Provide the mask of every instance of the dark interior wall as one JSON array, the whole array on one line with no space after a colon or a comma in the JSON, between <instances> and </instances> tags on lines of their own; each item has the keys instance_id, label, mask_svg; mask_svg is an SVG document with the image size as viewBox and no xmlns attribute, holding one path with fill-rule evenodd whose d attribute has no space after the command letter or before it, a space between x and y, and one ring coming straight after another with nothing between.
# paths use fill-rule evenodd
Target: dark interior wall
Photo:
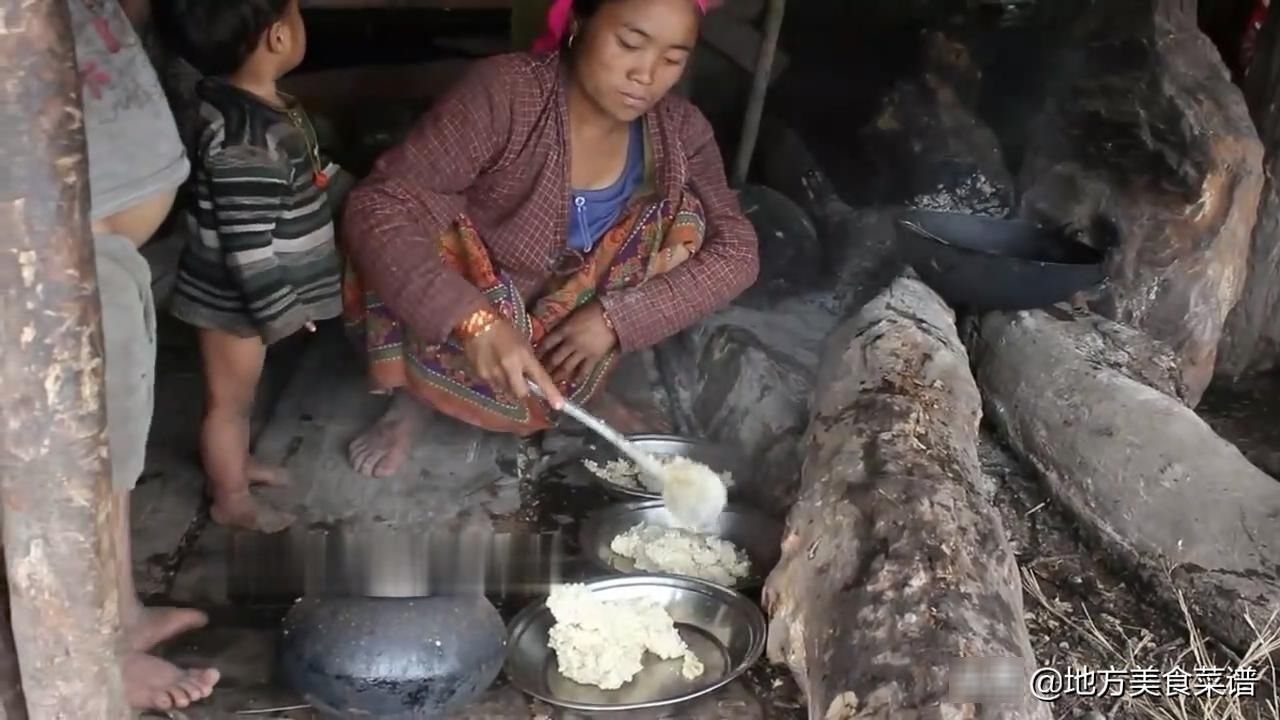
<instances>
[{"instance_id":1,"label":"dark interior wall","mask_svg":"<svg viewBox=\"0 0 1280 720\"><path fill-rule=\"evenodd\" d=\"M1227 65L1238 79L1242 69L1238 62L1240 40L1256 4L1256 0L1200 0L1198 8L1198 19L1200 27L1219 49Z\"/></svg>"},{"instance_id":2,"label":"dark interior wall","mask_svg":"<svg viewBox=\"0 0 1280 720\"><path fill-rule=\"evenodd\" d=\"M1031 118L1042 103L1062 57L1055 54L1063 40L1063 31L1081 8L1102 0L803 0L790 2L781 43L790 61L789 69L772 88L766 111L799 131L851 202L874 199L878 179L868 174L864 154L857 141L858 131L871 123L896 81L919 76L922 30L941 27L970 48L982 73L979 113L1000 138L1009 167L1017 169ZM510 35L510 15L501 11L458 12L400 9L372 11L308 11L309 51L303 72L365 64L415 63L485 54L459 39L484 39L495 52ZM729 159L736 144L750 78L726 61L713 58L695 67L694 95L712 117ZM1201 0L1198 7L1203 28L1223 49L1230 64L1255 0Z\"/></svg>"},{"instance_id":3,"label":"dark interior wall","mask_svg":"<svg viewBox=\"0 0 1280 720\"><path fill-rule=\"evenodd\" d=\"M507 40L510 34L510 13L505 11L478 11L456 12L417 8L388 8L376 10L308 10L305 15L308 37L307 57L298 71L305 72L344 67L360 64L393 64L425 62L469 55L454 42L459 38L485 38L490 40L488 47Z\"/></svg>"},{"instance_id":4,"label":"dark interior wall","mask_svg":"<svg viewBox=\"0 0 1280 720\"><path fill-rule=\"evenodd\" d=\"M806 0L790 3L782 42L794 63L772 96L769 108L802 133L851 203L875 197L874 186L883 181L868 174L864 148L859 147L856 132L874 120L884 98L898 80L918 76L921 31L938 27L969 48L982 75L978 114L998 135L1008 167L1017 174L1033 120L1055 86L1056 79L1068 74L1072 59L1069 30L1087 8L1113 0ZM1228 65L1235 70L1241 36L1257 0L1200 0L1197 7L1201 28L1214 40Z\"/></svg>"},{"instance_id":5,"label":"dark interior wall","mask_svg":"<svg viewBox=\"0 0 1280 720\"><path fill-rule=\"evenodd\" d=\"M881 101L899 79L918 73L922 18L937 18L926 0L870 0L864 2L839 2L831 0L805 0L789 3L780 43L790 58L788 69L771 90L766 110L799 133L848 201L855 204L875 196L876 179L865 170L868 164L856 140L858 131L873 121Z\"/></svg>"}]
</instances>

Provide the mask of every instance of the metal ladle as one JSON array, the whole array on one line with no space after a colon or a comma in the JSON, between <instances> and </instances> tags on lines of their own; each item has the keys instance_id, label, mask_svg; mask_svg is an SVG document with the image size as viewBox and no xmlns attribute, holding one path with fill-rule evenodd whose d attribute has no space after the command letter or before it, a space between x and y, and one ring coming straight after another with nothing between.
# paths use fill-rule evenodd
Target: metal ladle
<instances>
[{"instance_id":1,"label":"metal ladle","mask_svg":"<svg viewBox=\"0 0 1280 720\"><path fill-rule=\"evenodd\" d=\"M664 472L660 464L651 455L632 444L620 433L606 423L575 403L565 399L561 410L583 424L604 438L635 463L639 469L660 482L665 480ZM529 386L532 393L543 400L548 399L540 387L530 381Z\"/></svg>"},{"instance_id":2,"label":"metal ladle","mask_svg":"<svg viewBox=\"0 0 1280 720\"><path fill-rule=\"evenodd\" d=\"M677 481L650 455L629 442L625 437L603 421L576 404L566 399L561 409L600 435L633 461L641 471L651 476L660 483L664 506L674 519L686 527L697 528L708 526L722 512L725 502L725 492L722 480L717 473L703 466L704 472L687 473ZM534 395L546 401L545 395L537 385L529 380L529 387Z\"/></svg>"}]
</instances>

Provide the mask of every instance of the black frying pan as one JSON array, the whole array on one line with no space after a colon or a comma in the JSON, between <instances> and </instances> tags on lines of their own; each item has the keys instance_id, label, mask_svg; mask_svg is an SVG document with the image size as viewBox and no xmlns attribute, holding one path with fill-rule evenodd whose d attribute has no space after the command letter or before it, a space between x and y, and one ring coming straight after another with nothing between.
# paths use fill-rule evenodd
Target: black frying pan
<instances>
[{"instance_id":1,"label":"black frying pan","mask_svg":"<svg viewBox=\"0 0 1280 720\"><path fill-rule=\"evenodd\" d=\"M913 209L902 212L897 222L899 251L920 277L952 306L972 311L1013 310L1040 308L1068 299L1077 292L1096 286L1106 280L1104 252L1076 240L1063 229L1043 228L1025 221Z\"/></svg>"}]
</instances>

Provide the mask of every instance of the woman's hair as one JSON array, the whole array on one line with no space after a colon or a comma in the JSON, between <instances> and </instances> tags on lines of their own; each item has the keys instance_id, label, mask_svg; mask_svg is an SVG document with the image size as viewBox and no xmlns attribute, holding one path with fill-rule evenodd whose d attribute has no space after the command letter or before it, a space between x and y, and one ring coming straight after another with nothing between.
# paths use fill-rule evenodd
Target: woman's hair
<instances>
[{"instance_id":1,"label":"woman's hair","mask_svg":"<svg viewBox=\"0 0 1280 720\"><path fill-rule=\"evenodd\" d=\"M570 21L575 18L582 24L587 23L601 8L610 3L622 0L573 0ZM573 54L569 43L575 35L567 29L560 38L560 50L567 55ZM706 0L691 0L698 7L700 11L705 12Z\"/></svg>"},{"instance_id":2,"label":"woman's hair","mask_svg":"<svg viewBox=\"0 0 1280 720\"><path fill-rule=\"evenodd\" d=\"M604 5L620 0L573 0L572 17L578 19L584 26ZM567 55L572 55L570 44L574 36L574 32L568 31L561 38L561 50Z\"/></svg>"}]
</instances>

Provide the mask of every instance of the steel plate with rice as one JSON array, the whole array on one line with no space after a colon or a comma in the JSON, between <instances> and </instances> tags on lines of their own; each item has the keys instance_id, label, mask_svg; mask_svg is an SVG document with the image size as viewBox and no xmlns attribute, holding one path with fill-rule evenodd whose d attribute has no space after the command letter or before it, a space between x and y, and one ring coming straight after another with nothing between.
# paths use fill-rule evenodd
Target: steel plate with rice
<instances>
[{"instance_id":1,"label":"steel plate with rice","mask_svg":"<svg viewBox=\"0 0 1280 720\"><path fill-rule=\"evenodd\" d=\"M748 468L738 455L729 448L715 443L668 434L632 434L625 437L637 447L661 460L672 457L681 456L705 465L723 476L727 474L732 477L728 495L733 496L734 487L743 483ZM661 494L645 487L635 466L613 447L603 442L595 442L581 462L583 471L608 492L621 498L633 500L661 500Z\"/></svg>"},{"instance_id":2,"label":"steel plate with rice","mask_svg":"<svg viewBox=\"0 0 1280 720\"><path fill-rule=\"evenodd\" d=\"M643 670L618 690L606 690L576 683L560 675L555 652L549 648L549 632L556 622L544 600L525 608L509 623L506 675L514 687L552 706L588 713L606 713L677 706L708 694L733 681L759 660L765 647L767 625L763 612L745 596L720 586L688 578L658 575L636 575L587 582L586 588L606 601L652 599L665 607L682 639L705 666L704 672L693 681L682 677L680 660L663 660L651 654L646 656Z\"/></svg>"},{"instance_id":3,"label":"steel plate with rice","mask_svg":"<svg viewBox=\"0 0 1280 720\"><path fill-rule=\"evenodd\" d=\"M582 553L601 569L620 574L646 573L659 571L637 569L633 561L614 552L611 547L614 538L641 523L670 529L678 525L660 501L653 502L617 504L592 513L582 525L579 540ZM732 583L731 587L741 590L759 587L779 560L784 529L782 524L761 512L744 505L730 503L720 515L716 525L705 533L731 543L747 556L750 566L749 574Z\"/></svg>"}]
</instances>

